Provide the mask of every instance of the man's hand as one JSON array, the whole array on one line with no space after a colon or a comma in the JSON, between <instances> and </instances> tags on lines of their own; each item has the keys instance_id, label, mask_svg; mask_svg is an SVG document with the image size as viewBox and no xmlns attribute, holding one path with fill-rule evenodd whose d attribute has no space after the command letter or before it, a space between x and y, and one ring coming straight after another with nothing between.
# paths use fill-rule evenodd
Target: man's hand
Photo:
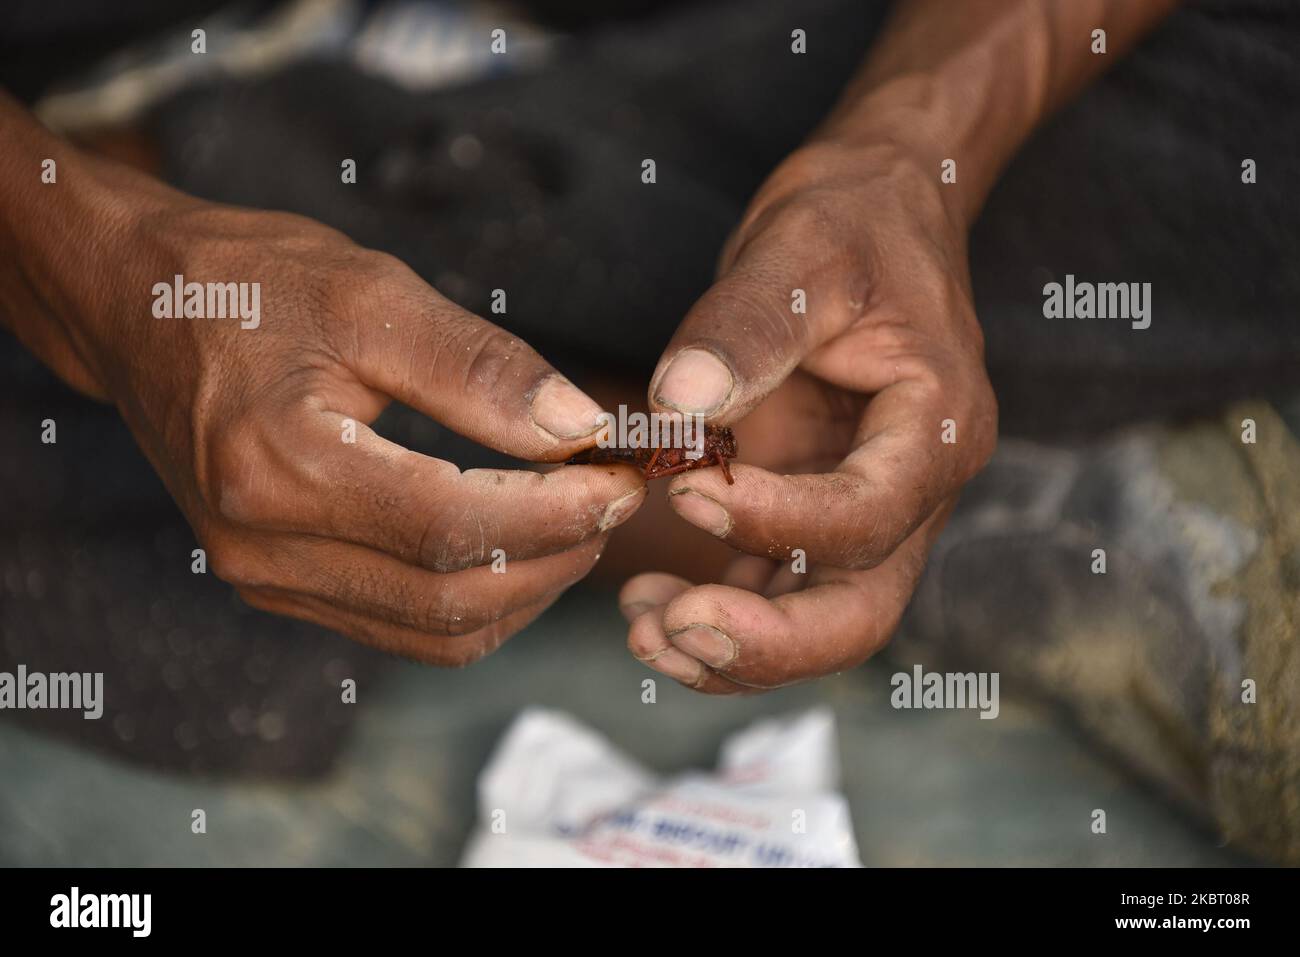
<instances>
[{"instance_id":1,"label":"man's hand","mask_svg":"<svg viewBox=\"0 0 1300 957\"><path fill-rule=\"evenodd\" d=\"M14 191L5 197L0 236L12 257L0 273L0 316L57 373L82 390L114 402L196 532L214 571L258 607L316 622L394 652L438 664L466 664L499 646L587 573L600 555L608 530L630 516L644 498L644 481L631 467L567 468L551 472L459 469L399 447L366 427L395 398L472 439L528 461L561 461L593 441L599 408L522 341L451 304L393 258L359 248L340 234L302 217L218 206L184 196L134 173L74 152L10 114L6 131L37 149L3 156L3 178ZM155 318L152 288L178 275L188 282L260 282L261 324L243 329L238 319ZM58 183L41 185L39 156L59 151Z\"/></svg>"},{"instance_id":2,"label":"man's hand","mask_svg":"<svg viewBox=\"0 0 1300 957\"><path fill-rule=\"evenodd\" d=\"M678 514L749 555L735 560L719 584L694 585L673 575L647 574L630 579L621 595L633 655L665 674L706 693L729 693L774 687L855 666L889 640L960 488L990 458L996 439L996 402L984 371L981 333L973 310L966 250L967 231L1002 167L1038 121L1094 77L1175 5L1172 0L903 0L879 44L822 128L774 173L756 196L722 258L720 278L688 314L661 360L649 389L652 406L702 414L716 424L736 423L742 460L770 466L733 464L734 487L708 469L675 478L669 497ZM1092 52L1098 28L1110 35L1106 55Z\"/></svg>"},{"instance_id":3,"label":"man's hand","mask_svg":"<svg viewBox=\"0 0 1300 957\"><path fill-rule=\"evenodd\" d=\"M890 151L817 144L792 155L765 184L724 255L721 278L689 313L665 353L650 389L656 407L703 413L718 423L739 422L741 458L754 462L756 449L767 468L733 463L733 487L710 469L681 476L669 487L670 500L680 516L742 550L720 583L695 587L670 575L640 575L625 586L619 603L635 615L628 642L637 658L701 691L723 693L776 686L840 670L863 661L891 635L919 577L927 551L962 485L989 459L996 437L996 405L983 366L982 339L971 301L962 228L944 204L938 177Z\"/></svg>"}]
</instances>

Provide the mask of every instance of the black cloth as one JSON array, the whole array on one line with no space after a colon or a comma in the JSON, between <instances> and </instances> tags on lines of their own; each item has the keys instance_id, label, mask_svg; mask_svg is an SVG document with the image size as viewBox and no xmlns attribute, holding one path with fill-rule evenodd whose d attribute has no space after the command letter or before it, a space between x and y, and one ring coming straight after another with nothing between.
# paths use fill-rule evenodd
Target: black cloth
<instances>
[{"instance_id":1,"label":"black cloth","mask_svg":"<svg viewBox=\"0 0 1300 957\"><path fill-rule=\"evenodd\" d=\"M719 247L757 185L825 114L880 26L887 4L860 0L735 0L676 9L660 19L593 30L560 49L547 68L429 94L413 94L335 63L306 63L257 84L230 83L188 92L157 112L168 177L191 192L225 201L304 212L403 259L448 296L485 315L492 288L509 291L507 325L561 364L647 373L685 310L710 282ZM1300 352L1300 237L1299 4L1274 0L1201 0L1179 10L1147 42L1033 138L997 186L971 238L973 282L1006 431L1039 433L1098 430L1138 418L1203 410L1232 397L1293 386ZM1044 284L1070 275L1092 282L1151 282L1152 328L1136 332L1119 320L1047 320L1042 314ZM468 134L484 144L482 163L467 171L451 161L449 144ZM655 158L659 182L650 188L639 181L642 159ZM340 158L358 160L358 184L340 183ZM809 53L791 54L790 30L807 30ZM1242 184L1241 161L1258 163L1258 183Z\"/></svg>"},{"instance_id":2,"label":"black cloth","mask_svg":"<svg viewBox=\"0 0 1300 957\"><path fill-rule=\"evenodd\" d=\"M0 85L22 100L32 102L62 80L73 76L119 50L182 24L193 25L228 4L229 0L34 0L6 0L0 4ZM270 5L270 0L245 0L241 9L251 11Z\"/></svg>"}]
</instances>

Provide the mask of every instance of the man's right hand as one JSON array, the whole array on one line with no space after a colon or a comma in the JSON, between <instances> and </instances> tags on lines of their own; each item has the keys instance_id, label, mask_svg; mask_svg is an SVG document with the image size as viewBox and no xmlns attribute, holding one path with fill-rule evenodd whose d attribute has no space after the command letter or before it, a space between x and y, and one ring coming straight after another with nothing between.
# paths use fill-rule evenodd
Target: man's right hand
<instances>
[{"instance_id":1,"label":"man's right hand","mask_svg":"<svg viewBox=\"0 0 1300 957\"><path fill-rule=\"evenodd\" d=\"M298 216L211 205L177 193L132 171L79 154L11 112L18 107L0 97L5 145L0 161L0 319L69 384L114 403L188 518L215 572L258 608L310 620L391 651L432 663L458 665L478 659L524 626L595 565L610 528L628 518L645 497L639 472L624 466L566 468L550 472L460 469L393 444L366 427L395 398L469 438L524 460L561 461L593 442L599 407L519 339L450 303L394 258L360 248L333 230ZM242 328L239 319L155 318L153 287L180 274L185 282L260 283L261 317L257 328ZM41 156L59 154L57 183L41 184ZM494 572L494 557L505 559L505 574Z\"/></svg>"}]
</instances>

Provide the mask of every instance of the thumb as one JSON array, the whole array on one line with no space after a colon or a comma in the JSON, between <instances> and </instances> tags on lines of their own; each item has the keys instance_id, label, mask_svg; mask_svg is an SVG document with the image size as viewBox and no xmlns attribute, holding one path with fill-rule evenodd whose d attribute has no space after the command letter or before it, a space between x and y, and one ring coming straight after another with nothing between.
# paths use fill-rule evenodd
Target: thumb
<instances>
[{"instance_id":1,"label":"thumb","mask_svg":"<svg viewBox=\"0 0 1300 957\"><path fill-rule=\"evenodd\" d=\"M735 250L730 268L693 306L672 338L653 375L649 394L652 407L704 415L719 423L735 422L783 382L809 353L846 329L866 309L867 280L844 251L832 248L822 233L826 225L820 216L809 216L804 205L777 210L752 238Z\"/></svg>"}]
</instances>

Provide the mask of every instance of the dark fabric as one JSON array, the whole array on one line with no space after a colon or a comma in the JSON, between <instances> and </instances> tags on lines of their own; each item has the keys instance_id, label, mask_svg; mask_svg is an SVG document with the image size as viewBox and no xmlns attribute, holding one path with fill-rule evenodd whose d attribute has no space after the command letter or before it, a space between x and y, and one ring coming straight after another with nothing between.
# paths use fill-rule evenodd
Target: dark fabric
<instances>
[{"instance_id":1,"label":"dark fabric","mask_svg":"<svg viewBox=\"0 0 1300 957\"><path fill-rule=\"evenodd\" d=\"M661 19L597 30L562 48L548 68L427 95L411 94L337 64L307 63L257 84L229 84L188 92L157 113L169 177L187 190L226 201L305 212L404 259L449 297L484 313L493 287L509 291L508 325L560 363L646 374L684 311L709 283L719 246L763 177L825 113L879 26L886 4L856 0L747 0L698 5ZM1227 399L1294 385L1300 333L1293 308L1300 290L1300 141L1293 105L1300 100L1300 3L1215 1L1188 4L1135 53L1036 136L1004 176L971 238L974 285L1005 428L1012 432L1096 431L1138 418L1206 410ZM1152 282L1153 326L1138 332L1121 320L1050 320L1042 317L1043 285L1071 273L1086 281ZM483 161L468 171L451 162L448 146L467 133L484 143ZM809 54L791 55L788 36L795 26L808 30ZM358 160L358 184L339 183L340 158ZM658 184L639 182L643 158L658 162ZM1258 163L1259 183L1241 183L1241 159Z\"/></svg>"},{"instance_id":2,"label":"dark fabric","mask_svg":"<svg viewBox=\"0 0 1300 957\"><path fill-rule=\"evenodd\" d=\"M204 773L310 776L326 773L356 711L341 702L341 681L350 677L373 692L382 657L324 629L263 614L245 606L230 587L210 574L192 573L194 536L114 409L76 396L5 336L0 377L0 577L0 671L12 673L22 663L32 672L104 672L104 715L98 720L84 720L80 711L5 711L4 719L154 765ZM55 421L57 443L41 444L44 419Z\"/></svg>"},{"instance_id":3,"label":"dark fabric","mask_svg":"<svg viewBox=\"0 0 1300 957\"><path fill-rule=\"evenodd\" d=\"M507 289L510 309L503 322L556 360L643 373L652 365L677 319L710 282L720 245L767 172L822 118L864 50L884 6L820 1L797 5L763 2L698 5L671 18L595 31L560 48L548 68L427 95L413 94L335 63L306 63L254 85L232 83L190 91L158 111L155 124L165 151L165 175L187 191L236 203L301 212L340 228L363 244L393 252L454 300L486 315L491 289ZM456 167L448 153L453 140L468 133L484 144L482 163L469 170ZM800 25L816 39L808 56L790 54L790 31ZM345 156L358 161L358 184L341 184L338 165ZM641 162L656 160L657 184L641 183Z\"/></svg>"},{"instance_id":4,"label":"dark fabric","mask_svg":"<svg viewBox=\"0 0 1300 957\"><path fill-rule=\"evenodd\" d=\"M979 313L988 338L988 360L1008 431L1029 430L1052 439L1064 430L1096 432L1116 424L1164 415L1215 411L1225 400L1254 395L1275 395L1300 387L1300 198L1300 129L1295 105L1300 99L1300 4L1270 0L1188 3L1143 46L1040 132L1007 170L972 235L972 270ZM1152 282L1152 327L1134 332L1121 320L1050 320L1042 318L1042 285L1069 273L1086 280ZM1248 157L1258 164L1258 183L1243 185L1241 164Z\"/></svg>"},{"instance_id":5,"label":"dark fabric","mask_svg":"<svg viewBox=\"0 0 1300 957\"><path fill-rule=\"evenodd\" d=\"M32 102L58 82L79 73L127 45L136 44L180 23L196 25L219 8L230 5L228 0L38 0L6 0L0 4L0 85L22 100ZM244 0L239 9L248 13L269 5L271 0Z\"/></svg>"}]
</instances>

